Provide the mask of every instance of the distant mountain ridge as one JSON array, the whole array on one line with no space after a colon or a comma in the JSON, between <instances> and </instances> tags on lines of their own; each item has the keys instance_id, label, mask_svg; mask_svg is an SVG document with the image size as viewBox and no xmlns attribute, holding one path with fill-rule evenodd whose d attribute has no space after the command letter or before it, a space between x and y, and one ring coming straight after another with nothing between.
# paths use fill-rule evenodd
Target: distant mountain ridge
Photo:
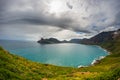
<instances>
[{"instance_id":1,"label":"distant mountain ridge","mask_svg":"<svg viewBox=\"0 0 120 80\"><path fill-rule=\"evenodd\" d=\"M81 43L79 42L83 39L72 39L68 42L71 43Z\"/></svg>"},{"instance_id":2,"label":"distant mountain ridge","mask_svg":"<svg viewBox=\"0 0 120 80\"><path fill-rule=\"evenodd\" d=\"M43 44L49 44L62 43L72 43L85 44L98 44L103 43L109 41L111 41L115 39L120 38L120 29L117 29L119 30L105 32L102 32L89 39L71 39L70 41L62 40L64 41L59 41L59 40L55 38L51 38L47 39L41 38L38 42L38 43Z\"/></svg>"}]
</instances>

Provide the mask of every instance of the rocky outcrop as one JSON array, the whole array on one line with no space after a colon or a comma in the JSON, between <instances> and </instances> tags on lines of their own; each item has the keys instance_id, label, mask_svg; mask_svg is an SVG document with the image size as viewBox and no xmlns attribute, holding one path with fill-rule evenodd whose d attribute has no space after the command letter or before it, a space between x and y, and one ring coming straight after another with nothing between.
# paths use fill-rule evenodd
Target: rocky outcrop
<instances>
[{"instance_id":1,"label":"rocky outcrop","mask_svg":"<svg viewBox=\"0 0 120 80\"><path fill-rule=\"evenodd\" d=\"M54 38L51 38L47 39L41 38L41 40L37 41L38 43L43 44L52 44L56 43L60 43L62 42Z\"/></svg>"}]
</instances>

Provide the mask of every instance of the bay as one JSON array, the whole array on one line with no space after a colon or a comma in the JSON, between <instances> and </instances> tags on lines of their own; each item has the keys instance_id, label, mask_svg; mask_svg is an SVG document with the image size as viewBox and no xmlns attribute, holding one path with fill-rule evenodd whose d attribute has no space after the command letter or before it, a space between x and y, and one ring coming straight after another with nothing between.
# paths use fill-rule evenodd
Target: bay
<instances>
[{"instance_id":1,"label":"bay","mask_svg":"<svg viewBox=\"0 0 120 80\"><path fill-rule=\"evenodd\" d=\"M99 57L108 55L107 51L106 51L103 49L97 46L91 45L75 44L70 43L54 44L50 44L42 45L36 42L32 41L22 41L6 40L0 40L0 46L1 46L13 54L15 54L19 56L21 56L28 59L33 61L35 62L39 62L45 64L50 64L59 66L70 67L77 67L81 65L83 66L87 66L91 65L91 64L94 59L98 59Z\"/></svg>"}]
</instances>

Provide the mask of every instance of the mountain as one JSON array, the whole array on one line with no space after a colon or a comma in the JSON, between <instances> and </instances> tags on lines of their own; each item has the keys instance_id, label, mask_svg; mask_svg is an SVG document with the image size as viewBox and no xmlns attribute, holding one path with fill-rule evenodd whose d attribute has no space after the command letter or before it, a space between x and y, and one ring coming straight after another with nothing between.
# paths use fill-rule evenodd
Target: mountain
<instances>
[{"instance_id":1,"label":"mountain","mask_svg":"<svg viewBox=\"0 0 120 80\"><path fill-rule=\"evenodd\" d=\"M102 32L93 37L89 39L85 39L81 40L80 44L81 43L86 44L98 44L103 43L109 41L113 41L115 39L120 37L120 29L119 29L115 31Z\"/></svg>"},{"instance_id":2,"label":"mountain","mask_svg":"<svg viewBox=\"0 0 120 80\"><path fill-rule=\"evenodd\" d=\"M54 38L45 39L41 38L41 40L37 41L38 43L43 44L52 44L56 43L60 43L62 42Z\"/></svg>"},{"instance_id":3,"label":"mountain","mask_svg":"<svg viewBox=\"0 0 120 80\"><path fill-rule=\"evenodd\" d=\"M41 38L42 39L38 41L38 43L43 44L48 44L61 43L76 43L89 44L98 44L103 43L109 41L111 41L119 37L120 37L120 29L119 29L115 31L102 32L89 39L84 38L86 39L72 39L69 41L65 41L67 40L60 41L54 38L45 39Z\"/></svg>"},{"instance_id":4,"label":"mountain","mask_svg":"<svg viewBox=\"0 0 120 80\"><path fill-rule=\"evenodd\" d=\"M60 41L59 40L55 38L51 38L47 39L41 38L41 40L37 41L38 43L43 44L50 44L63 43L71 43L71 42L66 40Z\"/></svg>"},{"instance_id":5,"label":"mountain","mask_svg":"<svg viewBox=\"0 0 120 80\"><path fill-rule=\"evenodd\" d=\"M72 39L68 42L71 43L80 43L81 39Z\"/></svg>"}]
</instances>

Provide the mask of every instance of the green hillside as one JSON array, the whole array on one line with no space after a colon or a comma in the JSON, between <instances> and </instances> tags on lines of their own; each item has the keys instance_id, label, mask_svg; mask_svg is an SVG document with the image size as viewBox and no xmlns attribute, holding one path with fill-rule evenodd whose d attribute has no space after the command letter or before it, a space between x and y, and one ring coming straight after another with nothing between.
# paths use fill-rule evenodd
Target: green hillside
<instances>
[{"instance_id":1,"label":"green hillside","mask_svg":"<svg viewBox=\"0 0 120 80\"><path fill-rule=\"evenodd\" d=\"M77 69L77 68L64 67L60 67L46 64L42 64L30 61L18 56L11 54L5 50L0 47L0 80L116 80L120 78L120 39L118 39L116 40L101 44L100 45L105 48L111 52L111 55L108 56L100 61L100 63L94 66L91 66Z\"/></svg>"},{"instance_id":2,"label":"green hillside","mask_svg":"<svg viewBox=\"0 0 120 80\"><path fill-rule=\"evenodd\" d=\"M104 48L108 50L110 53L110 55L109 55L105 58L101 60L101 63L89 68L86 69L89 70L95 71L95 70L103 72L103 73L95 78L97 80L116 80L120 79L120 36L116 38L116 39L102 43L103 44L97 44Z\"/></svg>"}]
</instances>

